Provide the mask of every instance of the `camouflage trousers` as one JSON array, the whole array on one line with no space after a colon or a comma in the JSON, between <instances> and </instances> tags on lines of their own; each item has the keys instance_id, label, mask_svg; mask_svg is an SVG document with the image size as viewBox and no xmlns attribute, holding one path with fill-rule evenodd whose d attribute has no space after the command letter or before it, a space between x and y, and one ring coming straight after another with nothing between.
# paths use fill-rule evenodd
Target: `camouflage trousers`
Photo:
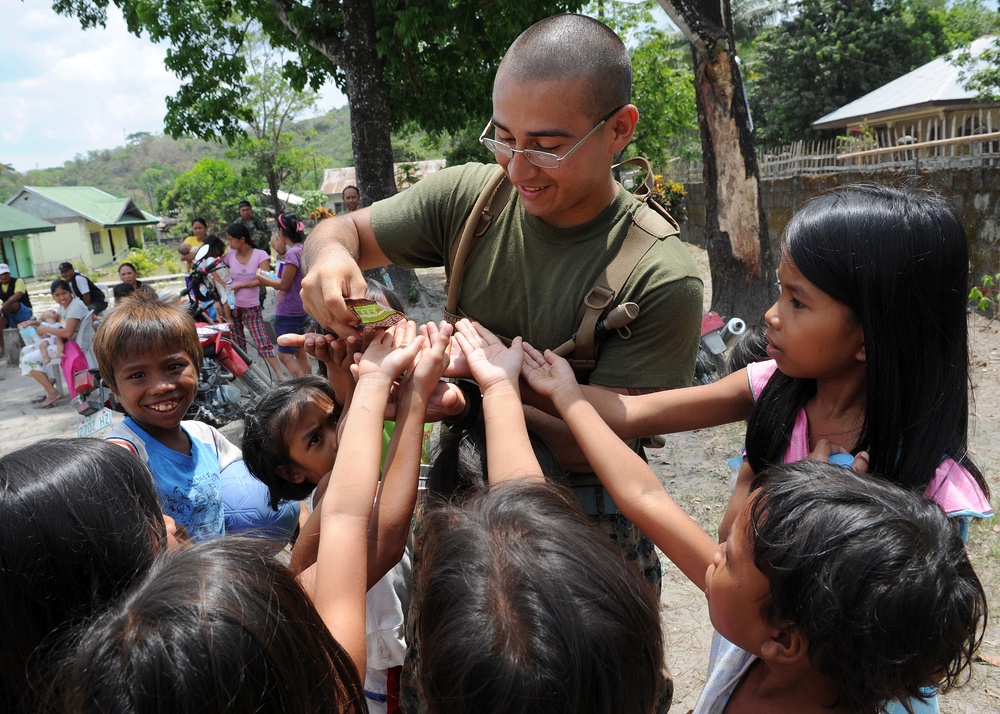
<instances>
[{"instance_id":1,"label":"camouflage trousers","mask_svg":"<svg viewBox=\"0 0 1000 714\"><path fill-rule=\"evenodd\" d=\"M621 548L626 559L652 587L659 601L661 595L662 579L662 567L654 545L636 526L619 513L603 513L592 517L599 528L614 542ZM665 661L661 670L661 682L654 708L655 714L665 714L670 708L672 702L674 687L671 673Z\"/></svg>"}]
</instances>

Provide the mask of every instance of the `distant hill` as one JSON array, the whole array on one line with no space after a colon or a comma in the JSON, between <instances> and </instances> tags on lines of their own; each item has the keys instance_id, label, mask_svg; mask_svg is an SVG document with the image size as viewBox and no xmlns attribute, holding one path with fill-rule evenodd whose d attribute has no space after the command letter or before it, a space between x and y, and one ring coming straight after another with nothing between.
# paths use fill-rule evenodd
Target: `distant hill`
<instances>
[{"instance_id":1,"label":"distant hill","mask_svg":"<svg viewBox=\"0 0 1000 714\"><path fill-rule=\"evenodd\" d=\"M163 135L141 132L126 136L126 145L111 149L90 151L58 167L21 172L4 170L0 165L0 201L4 201L24 186L60 186L91 185L119 197L131 197L141 208L155 213L154 199L172 185L176 176L189 170L201 157L225 158L226 148L224 144L189 138L176 140ZM323 169L353 165L349 109L344 107L319 117L292 124L295 145L313 152L316 158L314 168L303 179L301 190L316 190L319 186ZM441 142L429 142L420 134L410 134L393 139L396 160L401 161L444 157ZM240 166L240 161L228 159L236 171Z\"/></svg>"}]
</instances>

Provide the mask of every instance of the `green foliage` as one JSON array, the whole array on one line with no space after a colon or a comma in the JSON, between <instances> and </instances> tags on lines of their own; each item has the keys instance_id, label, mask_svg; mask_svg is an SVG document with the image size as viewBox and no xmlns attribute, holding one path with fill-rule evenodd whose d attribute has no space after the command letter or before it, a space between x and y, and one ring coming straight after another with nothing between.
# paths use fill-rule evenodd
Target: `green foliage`
<instances>
[{"instance_id":1,"label":"green foliage","mask_svg":"<svg viewBox=\"0 0 1000 714\"><path fill-rule=\"evenodd\" d=\"M948 47L954 49L961 47L984 35L1000 33L1000 13L990 7L981 0L956 0L944 9L939 9L935 11L941 18Z\"/></svg>"},{"instance_id":2,"label":"green foliage","mask_svg":"<svg viewBox=\"0 0 1000 714\"><path fill-rule=\"evenodd\" d=\"M998 293L1000 293L1000 273L993 275L987 274L982 276L979 285L973 286L968 296L972 307L992 317L996 317L998 305Z\"/></svg>"},{"instance_id":3,"label":"green foliage","mask_svg":"<svg viewBox=\"0 0 1000 714\"><path fill-rule=\"evenodd\" d=\"M348 46L344 31L344 9L365 12L359 5L370 3L376 22L376 49L381 60L391 122L397 129L414 120L427 131L458 131L474 116L483 117L489 109L493 75L503 53L520 32L538 20L557 13L576 11L585 4L582 0L435 0L404 4L389 0L346 0L340 4L306 0L53 0L52 7L60 14L77 17L84 27L104 26L108 3L121 7L130 31L171 44L165 63L184 83L176 95L167 99L166 129L171 136L191 135L232 141L243 134L243 124L251 120L243 102L249 65L240 51L248 24L255 21L267 35L271 45L292 51L281 70L295 88L318 88L330 77L344 90L346 78L343 68L356 48Z\"/></svg>"},{"instance_id":4,"label":"green foliage","mask_svg":"<svg viewBox=\"0 0 1000 714\"><path fill-rule=\"evenodd\" d=\"M140 277L161 274L170 274L181 272L181 262L178 258L176 250L171 247L155 244L151 244L141 248L132 248L121 262L128 262L135 265Z\"/></svg>"},{"instance_id":5,"label":"green foliage","mask_svg":"<svg viewBox=\"0 0 1000 714\"><path fill-rule=\"evenodd\" d=\"M701 150L696 107L693 70L689 51L674 46L670 38L661 31L653 31L644 36L640 44L631 51L633 67L633 103L639 108L640 118L634 137L626 152L628 156L645 156L657 171L666 171L671 159L678 157L688 159L699 156Z\"/></svg>"},{"instance_id":6,"label":"green foliage","mask_svg":"<svg viewBox=\"0 0 1000 714\"><path fill-rule=\"evenodd\" d=\"M879 147L875 130L871 128L865 119L860 126L852 129L845 135L836 136L836 151L840 154L852 153L858 151L862 151Z\"/></svg>"},{"instance_id":7,"label":"green foliage","mask_svg":"<svg viewBox=\"0 0 1000 714\"><path fill-rule=\"evenodd\" d=\"M191 170L179 176L175 182L174 187L167 192L164 199L164 207L172 213L184 213L188 219L198 216L205 218L210 225L219 221L226 222L238 214L238 202L243 199L247 192L243 190L231 166L225 160L206 158L197 162Z\"/></svg>"},{"instance_id":8,"label":"green foliage","mask_svg":"<svg viewBox=\"0 0 1000 714\"><path fill-rule=\"evenodd\" d=\"M304 192L301 196L303 203L295 209L300 217L308 217L315 211L324 206L329 198L325 194L318 190Z\"/></svg>"},{"instance_id":9,"label":"green foliage","mask_svg":"<svg viewBox=\"0 0 1000 714\"><path fill-rule=\"evenodd\" d=\"M396 167L395 178L397 187L401 189L405 187L411 186L418 182L420 178L418 174L419 168L416 164L410 163L402 163Z\"/></svg>"},{"instance_id":10,"label":"green foliage","mask_svg":"<svg viewBox=\"0 0 1000 714\"><path fill-rule=\"evenodd\" d=\"M446 161L449 166L459 165L471 162L489 162L493 158L491 154L478 140L486 121L473 120L466 127L453 133L444 154Z\"/></svg>"},{"instance_id":11,"label":"green foliage","mask_svg":"<svg viewBox=\"0 0 1000 714\"><path fill-rule=\"evenodd\" d=\"M941 18L916 0L801 0L794 15L776 26L766 29L756 41L756 59L748 74L752 79L747 86L755 121L758 142L765 145L776 145L819 136L811 127L811 122L949 50Z\"/></svg>"},{"instance_id":12,"label":"green foliage","mask_svg":"<svg viewBox=\"0 0 1000 714\"><path fill-rule=\"evenodd\" d=\"M658 173L654 178L653 196L679 223L687 218L686 190L681 183L667 179Z\"/></svg>"},{"instance_id":13,"label":"green foliage","mask_svg":"<svg viewBox=\"0 0 1000 714\"><path fill-rule=\"evenodd\" d=\"M478 123L481 130L491 109L492 83L499 61L510 44L524 29L543 18L563 12L576 12L587 3L580 0L494 0L485 4L479 0L425 0L419 3L399 3L394 0L373 0L377 27L377 47L379 56L385 64L384 77L392 127L397 130L412 120L428 132L459 132L469 123Z\"/></svg>"}]
</instances>

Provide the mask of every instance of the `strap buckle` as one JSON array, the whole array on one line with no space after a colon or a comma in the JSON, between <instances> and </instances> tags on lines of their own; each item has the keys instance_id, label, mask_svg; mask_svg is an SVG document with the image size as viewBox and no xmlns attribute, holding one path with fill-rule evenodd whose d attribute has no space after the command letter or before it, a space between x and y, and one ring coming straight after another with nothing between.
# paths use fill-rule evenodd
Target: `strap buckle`
<instances>
[{"instance_id":1,"label":"strap buckle","mask_svg":"<svg viewBox=\"0 0 1000 714\"><path fill-rule=\"evenodd\" d=\"M595 310L602 311L610 305L615 296L615 291L609 287L604 285L594 285L584 298L584 305L588 308Z\"/></svg>"}]
</instances>

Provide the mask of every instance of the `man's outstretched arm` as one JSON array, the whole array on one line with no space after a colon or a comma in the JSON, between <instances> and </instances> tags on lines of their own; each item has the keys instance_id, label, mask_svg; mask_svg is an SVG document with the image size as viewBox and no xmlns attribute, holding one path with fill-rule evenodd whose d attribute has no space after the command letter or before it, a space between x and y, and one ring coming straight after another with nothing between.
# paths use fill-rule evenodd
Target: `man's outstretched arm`
<instances>
[{"instance_id":1,"label":"man's outstretched arm","mask_svg":"<svg viewBox=\"0 0 1000 714\"><path fill-rule=\"evenodd\" d=\"M305 242L303 252L303 268L305 275L302 282L302 299L307 312L322 325L340 335L350 334L358 319L346 306L344 297L364 297L367 287L361 270L386 265L390 262L379 247L372 228L369 209L362 209L348 215L325 219L316 226Z\"/></svg>"}]
</instances>

